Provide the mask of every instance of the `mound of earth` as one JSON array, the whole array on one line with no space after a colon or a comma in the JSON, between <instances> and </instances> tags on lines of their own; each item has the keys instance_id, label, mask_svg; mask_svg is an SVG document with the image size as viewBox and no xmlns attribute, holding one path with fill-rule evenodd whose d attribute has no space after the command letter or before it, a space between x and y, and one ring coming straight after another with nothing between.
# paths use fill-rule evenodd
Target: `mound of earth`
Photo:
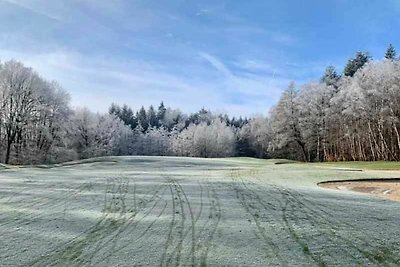
<instances>
[{"instance_id":1,"label":"mound of earth","mask_svg":"<svg viewBox=\"0 0 400 267\"><path fill-rule=\"evenodd\" d=\"M383 178L379 180L368 180L348 181L344 181L324 182L319 184L321 187L333 189L352 191L367 193L387 198L396 201L400 201L400 180L388 179L384 180Z\"/></svg>"}]
</instances>

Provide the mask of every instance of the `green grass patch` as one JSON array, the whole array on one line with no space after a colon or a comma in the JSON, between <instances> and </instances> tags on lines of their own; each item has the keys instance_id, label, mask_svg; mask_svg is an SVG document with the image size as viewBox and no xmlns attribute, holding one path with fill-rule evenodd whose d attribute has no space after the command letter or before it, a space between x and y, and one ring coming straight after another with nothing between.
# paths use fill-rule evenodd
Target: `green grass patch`
<instances>
[{"instance_id":1,"label":"green grass patch","mask_svg":"<svg viewBox=\"0 0 400 267\"><path fill-rule=\"evenodd\" d=\"M368 170L400 170L400 162L392 161L349 161L345 162L336 162L314 163L311 164L317 164L323 166L329 166L341 168L363 169Z\"/></svg>"}]
</instances>

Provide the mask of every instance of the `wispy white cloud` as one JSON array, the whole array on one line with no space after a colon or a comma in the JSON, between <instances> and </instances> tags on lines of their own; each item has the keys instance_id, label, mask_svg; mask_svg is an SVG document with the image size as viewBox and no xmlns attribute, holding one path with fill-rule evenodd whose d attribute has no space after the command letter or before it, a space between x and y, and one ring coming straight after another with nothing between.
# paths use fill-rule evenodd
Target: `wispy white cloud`
<instances>
[{"instance_id":1,"label":"wispy white cloud","mask_svg":"<svg viewBox=\"0 0 400 267\"><path fill-rule=\"evenodd\" d=\"M263 28L258 26L250 25L244 22L241 22L236 25L227 27L223 29L224 32L241 36L245 36L254 35L260 38L265 38L272 42L279 44L286 45L300 45L301 41L296 37L291 34L284 32L271 30L266 28Z\"/></svg>"},{"instance_id":2,"label":"wispy white cloud","mask_svg":"<svg viewBox=\"0 0 400 267\"><path fill-rule=\"evenodd\" d=\"M191 112L203 107L224 111L236 115L241 114L266 113L269 107L276 102L282 89L286 87L291 79L308 75L307 64L292 66L286 65L285 47L293 48L302 43L298 38L283 30L276 30L271 27L261 27L263 24L229 11L229 1L190 3L173 2L166 4L160 2L117 0L104 1L88 0L61 0L57 1L37 0L2 0L55 21L41 20L40 26L31 25L0 33L0 60L15 58L34 68L46 78L56 80L71 93L73 105L87 105L98 111L105 111L111 102L126 103L138 109L139 105L157 104L162 100L172 106ZM39 18L33 16L33 21ZM21 26L24 20L20 18Z\"/></svg>"},{"instance_id":3,"label":"wispy white cloud","mask_svg":"<svg viewBox=\"0 0 400 267\"><path fill-rule=\"evenodd\" d=\"M235 66L238 68L252 72L257 72L259 71L267 73L274 73L276 74L278 72L277 67L266 61L264 61L253 59L244 59L237 62L235 62Z\"/></svg>"},{"instance_id":4,"label":"wispy white cloud","mask_svg":"<svg viewBox=\"0 0 400 267\"><path fill-rule=\"evenodd\" d=\"M220 60L213 56L207 53L203 52L202 51L199 55L212 65L215 69L219 71L223 74L228 77L233 77L232 73L231 72Z\"/></svg>"},{"instance_id":5,"label":"wispy white cloud","mask_svg":"<svg viewBox=\"0 0 400 267\"><path fill-rule=\"evenodd\" d=\"M262 96L266 97L271 96L275 97L281 90L280 86L288 82L288 80L284 78L277 79L274 75L266 75L265 73L259 74L246 71L233 71L229 69L229 67L216 57L206 53L199 54L205 59L218 71L222 74L221 79L223 83L227 89L234 92L252 96ZM273 69L272 65L268 65L259 62L257 63L253 62L251 63L247 63L251 65L250 68L245 66L239 66L247 70L257 68L266 68Z\"/></svg>"},{"instance_id":6,"label":"wispy white cloud","mask_svg":"<svg viewBox=\"0 0 400 267\"><path fill-rule=\"evenodd\" d=\"M1 0L3 1L31 11L32 12L42 16L44 16L50 19L58 21L62 21L63 19L60 15L54 12L52 12L52 10L48 8L48 2L46 6L46 2L41 0L32 0L34 1L28 0Z\"/></svg>"},{"instance_id":7,"label":"wispy white cloud","mask_svg":"<svg viewBox=\"0 0 400 267\"><path fill-rule=\"evenodd\" d=\"M192 112L202 107L206 107L215 110L222 110L234 115L248 115L256 112L266 113L271 104L270 99L276 100L283 85L286 81L270 79L262 76L232 73L222 61L207 53L200 54L220 75L216 75L214 79L191 78L167 71L162 67L139 61L132 61L125 64L99 58L88 57L78 53L60 51L38 54L32 54L8 50L0 50L0 58L7 60L13 58L24 62L35 69L46 78L58 80L71 94L73 106L79 106L88 105L96 111L105 111L111 102L126 103L132 105L137 108L141 105L157 105L161 100L173 106L179 107L188 112ZM191 72L205 74L210 71L208 66L200 66Z\"/></svg>"}]
</instances>

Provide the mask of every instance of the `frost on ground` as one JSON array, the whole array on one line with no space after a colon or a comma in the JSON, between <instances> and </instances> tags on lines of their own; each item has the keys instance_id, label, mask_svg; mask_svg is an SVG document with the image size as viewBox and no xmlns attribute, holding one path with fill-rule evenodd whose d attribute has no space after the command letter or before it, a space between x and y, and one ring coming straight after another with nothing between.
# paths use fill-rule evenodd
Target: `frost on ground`
<instances>
[{"instance_id":1,"label":"frost on ground","mask_svg":"<svg viewBox=\"0 0 400 267\"><path fill-rule=\"evenodd\" d=\"M152 157L119 157L55 166L41 166L37 168L3 168L0 172L0 266L358 266L400 266L400 203L359 193L320 188L316 184L322 181L385 177L399 177L400 172L357 171L352 172L303 164L277 164L273 161L242 159L195 159Z\"/></svg>"}]
</instances>

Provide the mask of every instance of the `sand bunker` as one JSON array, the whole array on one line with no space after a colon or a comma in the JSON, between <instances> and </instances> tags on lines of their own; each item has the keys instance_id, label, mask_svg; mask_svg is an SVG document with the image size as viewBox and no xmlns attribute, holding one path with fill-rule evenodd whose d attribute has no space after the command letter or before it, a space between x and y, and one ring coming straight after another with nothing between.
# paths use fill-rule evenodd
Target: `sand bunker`
<instances>
[{"instance_id":1,"label":"sand bunker","mask_svg":"<svg viewBox=\"0 0 400 267\"><path fill-rule=\"evenodd\" d=\"M400 179L381 179L377 180L364 180L346 181L324 182L319 184L319 186L326 188L342 190L353 191L372 194L390 199L396 201L400 201Z\"/></svg>"}]
</instances>

